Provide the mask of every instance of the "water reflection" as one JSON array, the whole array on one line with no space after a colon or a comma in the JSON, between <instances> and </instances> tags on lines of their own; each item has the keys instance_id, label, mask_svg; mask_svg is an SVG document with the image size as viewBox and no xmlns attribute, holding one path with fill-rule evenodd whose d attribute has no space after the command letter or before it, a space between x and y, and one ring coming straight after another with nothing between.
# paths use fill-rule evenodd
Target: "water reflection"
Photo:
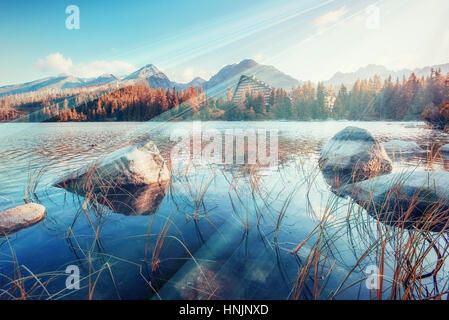
<instances>
[{"instance_id":1,"label":"water reflection","mask_svg":"<svg viewBox=\"0 0 449 320\"><path fill-rule=\"evenodd\" d=\"M234 128L279 128L279 165L275 170L253 167L237 172L227 168L215 171L207 168L176 171L167 197L167 185L102 190L91 195L80 195L81 202L73 200L65 190L52 187L54 179L85 165L119 148L152 139L165 159L170 148L170 131L176 128L191 129L192 123L170 123L164 127L156 123L105 123L41 124L29 127L23 124L12 124L23 129L21 134L2 136L10 129L0 126L0 209L10 206L10 201L22 200L29 167L48 167L48 171L36 190L48 211L47 225L53 222L51 230L43 224L16 234L13 245L20 262L36 274L49 273L74 260L74 252L78 254L84 276L93 268L102 272L93 297L115 299L117 290L124 299L159 298L242 298L289 299L302 264L315 265L308 257L320 257L320 251L310 255L319 236L308 237L323 218L311 219L312 210L319 217L329 216L329 235L339 231L339 238L321 239L322 254L329 249L338 260L330 273L327 269L322 274L331 274L320 297L330 297L329 290L335 290L364 252L376 241L377 222L362 210L355 220L346 220L348 201L332 195L316 165L321 145L346 126L353 125L365 128L381 141L393 139L413 140L425 149L433 143L444 144L449 142L449 135L419 127L407 127L405 123L303 122L262 121L258 122L203 122L205 128L216 128L221 131ZM119 214L108 215L101 232L92 232L87 218L79 209L87 196ZM364 287L363 274L355 269L355 276L346 282L360 284L342 291L338 298L370 298L370 292ZM411 167L425 170L430 166L427 155L418 155L407 159L394 159L394 170ZM305 281L306 290L299 297L314 298L314 279ZM434 169L449 169L449 159L434 158ZM64 288L65 279L46 287L53 293ZM75 252L67 250L66 233L70 237ZM87 290L72 293L76 298L85 299ZM388 262L394 262L394 251L387 248ZM308 239L295 256L291 254L304 239ZM91 249L93 241L101 243L102 250ZM330 270L336 261L329 256ZM1 254L9 252L9 247L5 245ZM6 270L10 266L3 262L0 267ZM105 268L102 258L109 263ZM370 261L376 261L374 253ZM367 232L372 225L372 234ZM346 231L353 237L348 239Z\"/></svg>"},{"instance_id":2,"label":"water reflection","mask_svg":"<svg viewBox=\"0 0 449 320\"><path fill-rule=\"evenodd\" d=\"M150 215L157 212L166 194L166 192L169 182L167 181L159 184L150 185L132 189L126 189L114 190L106 194L106 196L100 195L99 196L100 201L109 207L112 211L126 215L130 215L134 216L139 215Z\"/></svg>"},{"instance_id":3,"label":"water reflection","mask_svg":"<svg viewBox=\"0 0 449 320\"><path fill-rule=\"evenodd\" d=\"M150 215L157 212L165 196L170 181L163 181L148 185L139 185L127 186L107 185L96 188L76 188L77 180L69 180L55 184L55 187L66 189L68 191L87 198L88 200L92 200L101 205L105 205L114 212L131 216L146 215Z\"/></svg>"}]
</instances>

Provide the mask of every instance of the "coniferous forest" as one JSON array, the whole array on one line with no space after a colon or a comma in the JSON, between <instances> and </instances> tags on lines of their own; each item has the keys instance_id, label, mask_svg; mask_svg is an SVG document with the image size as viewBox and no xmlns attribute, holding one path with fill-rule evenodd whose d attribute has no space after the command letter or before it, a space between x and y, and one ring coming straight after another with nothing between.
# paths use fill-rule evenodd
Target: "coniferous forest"
<instances>
[{"instance_id":1,"label":"coniferous forest","mask_svg":"<svg viewBox=\"0 0 449 320\"><path fill-rule=\"evenodd\" d=\"M309 81L289 91L273 88L266 104L261 94L247 91L242 101L233 102L232 97L233 93L230 87L224 95L217 97L208 97L201 87L191 87L178 91L176 87L166 90L137 84L117 89L91 91L85 92L81 89L68 89L56 94L24 94L5 96L0 99L0 121L51 122L80 121L147 121L157 117L162 120L182 120L186 119L209 120L266 120L270 119L303 120L343 119L354 120L424 120L436 127L445 127L449 122L449 75L444 75L438 70L432 70L428 77L418 78L413 72L409 78L397 79L389 78L383 81L377 75L370 79L358 80L350 88L342 84L340 87L327 86L322 83L314 85Z\"/></svg>"}]
</instances>

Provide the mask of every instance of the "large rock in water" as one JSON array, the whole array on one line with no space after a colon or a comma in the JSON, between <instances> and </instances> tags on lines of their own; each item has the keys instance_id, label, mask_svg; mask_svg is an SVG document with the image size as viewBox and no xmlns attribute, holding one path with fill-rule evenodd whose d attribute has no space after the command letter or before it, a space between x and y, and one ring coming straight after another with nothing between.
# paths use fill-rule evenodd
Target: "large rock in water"
<instances>
[{"instance_id":1,"label":"large rock in water","mask_svg":"<svg viewBox=\"0 0 449 320\"><path fill-rule=\"evenodd\" d=\"M170 178L170 173L158 149L152 142L118 150L102 158L94 165L71 174L55 184L56 187L64 188L71 192L90 197L94 200L106 205L116 212L128 215L145 215L154 213L158 208L164 197Z\"/></svg>"},{"instance_id":2,"label":"large rock in water","mask_svg":"<svg viewBox=\"0 0 449 320\"><path fill-rule=\"evenodd\" d=\"M410 141L395 140L391 140L382 144L389 156L395 158L406 157L410 157L425 152L417 143Z\"/></svg>"},{"instance_id":3,"label":"large rock in water","mask_svg":"<svg viewBox=\"0 0 449 320\"><path fill-rule=\"evenodd\" d=\"M45 218L45 207L39 204L33 203L29 203L23 205L0 212L0 237L8 234L13 233L36 224L41 221Z\"/></svg>"},{"instance_id":4,"label":"large rock in water","mask_svg":"<svg viewBox=\"0 0 449 320\"><path fill-rule=\"evenodd\" d=\"M392 169L392 162L382 145L365 129L349 126L338 133L323 146L320 154L319 165L326 180L333 188L337 193L341 186L373 177L390 173Z\"/></svg>"},{"instance_id":5,"label":"large rock in water","mask_svg":"<svg viewBox=\"0 0 449 320\"><path fill-rule=\"evenodd\" d=\"M449 172L441 171L436 172L420 172L398 173L381 176L370 179L346 186L342 189L342 195L348 195L357 203L366 209L369 214L388 224L402 226L406 228L419 227L427 230L438 231L445 229L448 223L449 213Z\"/></svg>"}]
</instances>

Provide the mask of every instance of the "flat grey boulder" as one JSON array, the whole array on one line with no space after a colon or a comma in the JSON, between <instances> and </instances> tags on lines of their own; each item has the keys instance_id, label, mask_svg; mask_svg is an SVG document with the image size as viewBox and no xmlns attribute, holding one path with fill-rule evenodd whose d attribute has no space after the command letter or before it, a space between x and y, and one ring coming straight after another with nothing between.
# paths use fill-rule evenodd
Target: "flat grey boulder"
<instances>
[{"instance_id":1,"label":"flat grey boulder","mask_svg":"<svg viewBox=\"0 0 449 320\"><path fill-rule=\"evenodd\" d=\"M323 146L320 154L319 163L320 168L327 182L332 186L334 191L338 190L341 186L373 177L390 173L392 170L392 162L382 145L366 130L356 127L349 126L339 132Z\"/></svg>"},{"instance_id":2,"label":"flat grey boulder","mask_svg":"<svg viewBox=\"0 0 449 320\"><path fill-rule=\"evenodd\" d=\"M164 161L157 148L151 141L147 143L138 145L118 150L102 158L91 166L82 169L70 174L54 185L77 194L84 195L95 196L94 200L103 202L117 212L134 215L145 214L152 211L151 201L159 204L163 198L170 179L170 173Z\"/></svg>"},{"instance_id":3,"label":"flat grey boulder","mask_svg":"<svg viewBox=\"0 0 449 320\"><path fill-rule=\"evenodd\" d=\"M417 227L432 231L440 231L446 228L446 224L448 224L449 210L449 172L443 171L437 171L433 172L418 172L398 173L380 176L353 184L345 186L341 191L341 195L349 196L358 204L366 209L369 214L383 222L392 225L402 226L406 228L410 228Z\"/></svg>"},{"instance_id":4,"label":"flat grey boulder","mask_svg":"<svg viewBox=\"0 0 449 320\"><path fill-rule=\"evenodd\" d=\"M0 212L0 236L2 236L16 232L22 229L27 228L38 223L44 219L46 210L44 206L39 204L33 203L29 203Z\"/></svg>"},{"instance_id":5,"label":"flat grey boulder","mask_svg":"<svg viewBox=\"0 0 449 320\"><path fill-rule=\"evenodd\" d=\"M409 157L417 154L421 154L425 152L417 143L410 141L394 140L390 140L392 141L385 142L384 141L383 146L389 156L394 158L401 157Z\"/></svg>"}]
</instances>

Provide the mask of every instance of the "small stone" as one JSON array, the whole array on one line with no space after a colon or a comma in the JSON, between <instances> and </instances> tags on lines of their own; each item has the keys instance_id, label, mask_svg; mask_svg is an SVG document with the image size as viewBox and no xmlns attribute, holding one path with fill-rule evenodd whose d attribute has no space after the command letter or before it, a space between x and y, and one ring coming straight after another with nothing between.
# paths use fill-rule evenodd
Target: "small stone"
<instances>
[{"instance_id":1,"label":"small stone","mask_svg":"<svg viewBox=\"0 0 449 320\"><path fill-rule=\"evenodd\" d=\"M23 205L0 212L0 236L7 234L13 233L36 224L44 219L46 210L44 206L39 204L33 203L29 203Z\"/></svg>"},{"instance_id":2,"label":"small stone","mask_svg":"<svg viewBox=\"0 0 449 320\"><path fill-rule=\"evenodd\" d=\"M417 143L410 141L394 140L393 140L383 143L383 146L388 154L392 157L399 157L403 156L408 157L419 154L421 154L425 152Z\"/></svg>"}]
</instances>

